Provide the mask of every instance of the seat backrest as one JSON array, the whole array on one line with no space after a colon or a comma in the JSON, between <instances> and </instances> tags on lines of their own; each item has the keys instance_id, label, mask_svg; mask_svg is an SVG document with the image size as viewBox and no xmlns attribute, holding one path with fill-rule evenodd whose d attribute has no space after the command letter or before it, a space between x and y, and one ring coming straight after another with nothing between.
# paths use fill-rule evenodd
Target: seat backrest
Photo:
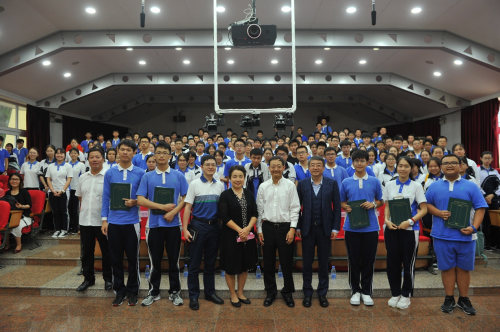
<instances>
[{"instance_id":1,"label":"seat backrest","mask_svg":"<svg viewBox=\"0 0 500 332\"><path fill-rule=\"evenodd\" d=\"M0 229L2 229L6 227L10 217L10 204L4 201L0 201Z\"/></svg>"},{"instance_id":2,"label":"seat backrest","mask_svg":"<svg viewBox=\"0 0 500 332\"><path fill-rule=\"evenodd\" d=\"M32 213L42 213L45 207L46 196L45 192L38 190L29 190L32 202L32 206L31 209Z\"/></svg>"},{"instance_id":3,"label":"seat backrest","mask_svg":"<svg viewBox=\"0 0 500 332\"><path fill-rule=\"evenodd\" d=\"M0 182L4 184L4 186L5 188L8 181L8 176L6 175L0 175Z\"/></svg>"}]
</instances>

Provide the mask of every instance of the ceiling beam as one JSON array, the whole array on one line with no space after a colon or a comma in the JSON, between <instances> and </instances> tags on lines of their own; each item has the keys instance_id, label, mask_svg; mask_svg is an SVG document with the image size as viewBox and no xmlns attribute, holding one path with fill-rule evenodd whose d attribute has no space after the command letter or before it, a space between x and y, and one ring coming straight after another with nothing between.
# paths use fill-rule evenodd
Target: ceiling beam
<instances>
[{"instance_id":1,"label":"ceiling beam","mask_svg":"<svg viewBox=\"0 0 500 332\"><path fill-rule=\"evenodd\" d=\"M470 105L470 101L392 73L298 73L297 84L318 85L389 85L420 96L450 108ZM125 86L146 85L213 85L213 74L185 74L121 73L119 74L110 74L75 87L50 97L37 101L36 106L43 107L48 109L57 108L66 103L70 102L115 85ZM292 75L288 73L253 73L249 74L235 73L219 73L219 85L245 84L250 85L281 84L292 85Z\"/></svg>"},{"instance_id":2,"label":"ceiling beam","mask_svg":"<svg viewBox=\"0 0 500 332\"><path fill-rule=\"evenodd\" d=\"M68 49L122 49L128 47L150 49L182 47L187 48L206 48L213 47L213 30L185 30L181 31L163 30L112 30L98 31L94 30L80 31L60 31L11 51L6 52L0 56L0 76L4 75L54 54ZM500 51L486 47L473 41L446 31L436 30L297 30L296 34L296 48L370 48L413 49L440 49L496 71L500 71ZM291 35L289 30L279 30L274 47L291 47ZM231 46L231 42L228 38L227 30L219 30L218 44L220 48Z\"/></svg>"}]
</instances>

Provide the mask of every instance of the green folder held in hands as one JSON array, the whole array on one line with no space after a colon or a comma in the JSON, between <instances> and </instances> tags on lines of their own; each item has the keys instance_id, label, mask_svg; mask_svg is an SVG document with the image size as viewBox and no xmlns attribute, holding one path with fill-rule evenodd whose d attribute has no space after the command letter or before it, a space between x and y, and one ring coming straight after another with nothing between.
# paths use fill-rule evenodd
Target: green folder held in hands
<instances>
[{"instance_id":1,"label":"green folder held in hands","mask_svg":"<svg viewBox=\"0 0 500 332\"><path fill-rule=\"evenodd\" d=\"M154 198L153 202L155 203L162 204L162 205L174 203L174 189L172 188L167 188L159 186L157 186L154 190ZM161 210L152 210L153 215L164 215L168 212Z\"/></svg>"},{"instance_id":2,"label":"green folder held in hands","mask_svg":"<svg viewBox=\"0 0 500 332\"><path fill-rule=\"evenodd\" d=\"M351 209L351 212L348 213L350 226L353 229L357 229L367 227L370 225L370 222L368 214L368 210L359 206L367 201L365 200L358 200L356 201L348 201L347 204Z\"/></svg>"},{"instance_id":3,"label":"green folder held in hands","mask_svg":"<svg viewBox=\"0 0 500 332\"><path fill-rule=\"evenodd\" d=\"M132 185L129 183L110 183L110 210L119 210L130 211L130 207L126 207L124 199L130 199L131 195Z\"/></svg>"},{"instance_id":4,"label":"green folder held in hands","mask_svg":"<svg viewBox=\"0 0 500 332\"><path fill-rule=\"evenodd\" d=\"M410 202L408 198L397 199L389 200L389 206L391 221L394 225L399 226L403 222L411 218L412 218L411 210L411 206Z\"/></svg>"},{"instance_id":5,"label":"green folder held in hands","mask_svg":"<svg viewBox=\"0 0 500 332\"><path fill-rule=\"evenodd\" d=\"M456 198L449 198L448 206L447 209L451 214L447 221L445 219L445 226L450 228L461 229L466 228L470 226L470 220L472 205L471 201L464 200Z\"/></svg>"}]
</instances>

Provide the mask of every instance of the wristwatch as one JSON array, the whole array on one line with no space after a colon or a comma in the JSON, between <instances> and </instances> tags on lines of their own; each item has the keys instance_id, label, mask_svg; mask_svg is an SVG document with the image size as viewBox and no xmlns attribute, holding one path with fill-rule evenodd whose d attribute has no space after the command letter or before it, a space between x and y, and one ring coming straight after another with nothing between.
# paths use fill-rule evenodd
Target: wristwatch
<instances>
[{"instance_id":1,"label":"wristwatch","mask_svg":"<svg viewBox=\"0 0 500 332\"><path fill-rule=\"evenodd\" d=\"M410 227L411 226L413 226L415 222L414 222L413 218L409 218L411 219L408 219Z\"/></svg>"},{"instance_id":2,"label":"wristwatch","mask_svg":"<svg viewBox=\"0 0 500 332\"><path fill-rule=\"evenodd\" d=\"M378 208L377 207L376 200L375 200L372 202L374 206L374 209Z\"/></svg>"}]
</instances>

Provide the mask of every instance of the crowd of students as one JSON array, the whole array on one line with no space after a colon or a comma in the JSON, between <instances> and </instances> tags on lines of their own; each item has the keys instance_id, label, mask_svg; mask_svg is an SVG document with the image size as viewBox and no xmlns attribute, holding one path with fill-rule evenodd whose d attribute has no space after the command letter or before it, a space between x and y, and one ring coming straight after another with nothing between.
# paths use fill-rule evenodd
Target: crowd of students
<instances>
[{"instance_id":1,"label":"crowd of students","mask_svg":"<svg viewBox=\"0 0 500 332\"><path fill-rule=\"evenodd\" d=\"M312 134L306 135L301 127L288 135L274 135L267 140L260 129L252 138L246 129L241 136L227 128L226 137L200 129L196 135L127 134L122 138L117 130L107 142L101 133L94 142L89 131L84 141L73 139L65 149L47 145L44 159L40 161L40 152L35 148L25 149L22 140L17 140L17 149L1 149L0 173L6 174L15 155L22 178L15 172L9 178L9 188L16 193L21 189L39 189L47 192L53 215L55 238L80 231L83 248L82 266L85 280L76 290L83 291L95 283L93 254L96 238L103 253L103 275L106 289L113 289L117 295L112 305L119 306L128 298L128 305L136 305L140 282L139 261L140 230L139 205L149 209L146 235L151 269L149 292L141 304L150 305L160 299L161 261L165 247L169 260L169 298L176 306L181 304L178 260L182 235L189 243L190 253L188 281L190 308L197 311L200 292L198 277L202 257L204 261L204 298L218 304L225 303L215 293L214 271L219 245L221 262L231 294L231 304L235 306L251 302L243 293L246 276L257 264L256 240L262 245L264 257L265 306L272 305L277 293L274 266L276 248L283 269L284 287L281 292L288 306L294 307L292 269L294 236L302 238L304 249L304 306L311 306L312 285L311 280L314 249L318 247L319 275L318 293L321 306L328 306L328 258L331 243L341 228L341 208L347 213L343 225L347 252L352 305L372 305L374 266L380 228L376 210L385 205L384 237L387 250L387 273L392 295L387 305L403 309L408 308L413 293L420 224L432 229L431 235L446 295L442 311L451 312L456 305L469 315L476 312L467 296L471 271L474 267L476 233L482 224L487 250L496 250L499 238L496 229L491 227L486 209L498 209L500 174L491 166L493 154L487 151L482 153L481 166L467 158L464 146L458 142L448 151L446 137L390 136L384 127L370 134L359 129L335 131L322 119ZM473 209L469 227L459 230L443 226L451 214L446 210L449 197L471 200ZM391 221L388 202L402 197L410 199L412 218L398 225ZM112 183L130 183L130 198L124 199L125 209L117 210L110 208ZM361 208L368 210L369 225L361 228L353 227L350 202L364 200ZM154 203L155 187L174 188L174 198L171 204ZM128 260L128 281L124 281L123 252ZM461 295L456 304L453 295L456 283ZM20 177L21 186L14 186ZM27 216L23 225L30 225ZM180 211L185 209L181 223ZM236 292L235 274L239 285Z\"/></svg>"}]
</instances>

